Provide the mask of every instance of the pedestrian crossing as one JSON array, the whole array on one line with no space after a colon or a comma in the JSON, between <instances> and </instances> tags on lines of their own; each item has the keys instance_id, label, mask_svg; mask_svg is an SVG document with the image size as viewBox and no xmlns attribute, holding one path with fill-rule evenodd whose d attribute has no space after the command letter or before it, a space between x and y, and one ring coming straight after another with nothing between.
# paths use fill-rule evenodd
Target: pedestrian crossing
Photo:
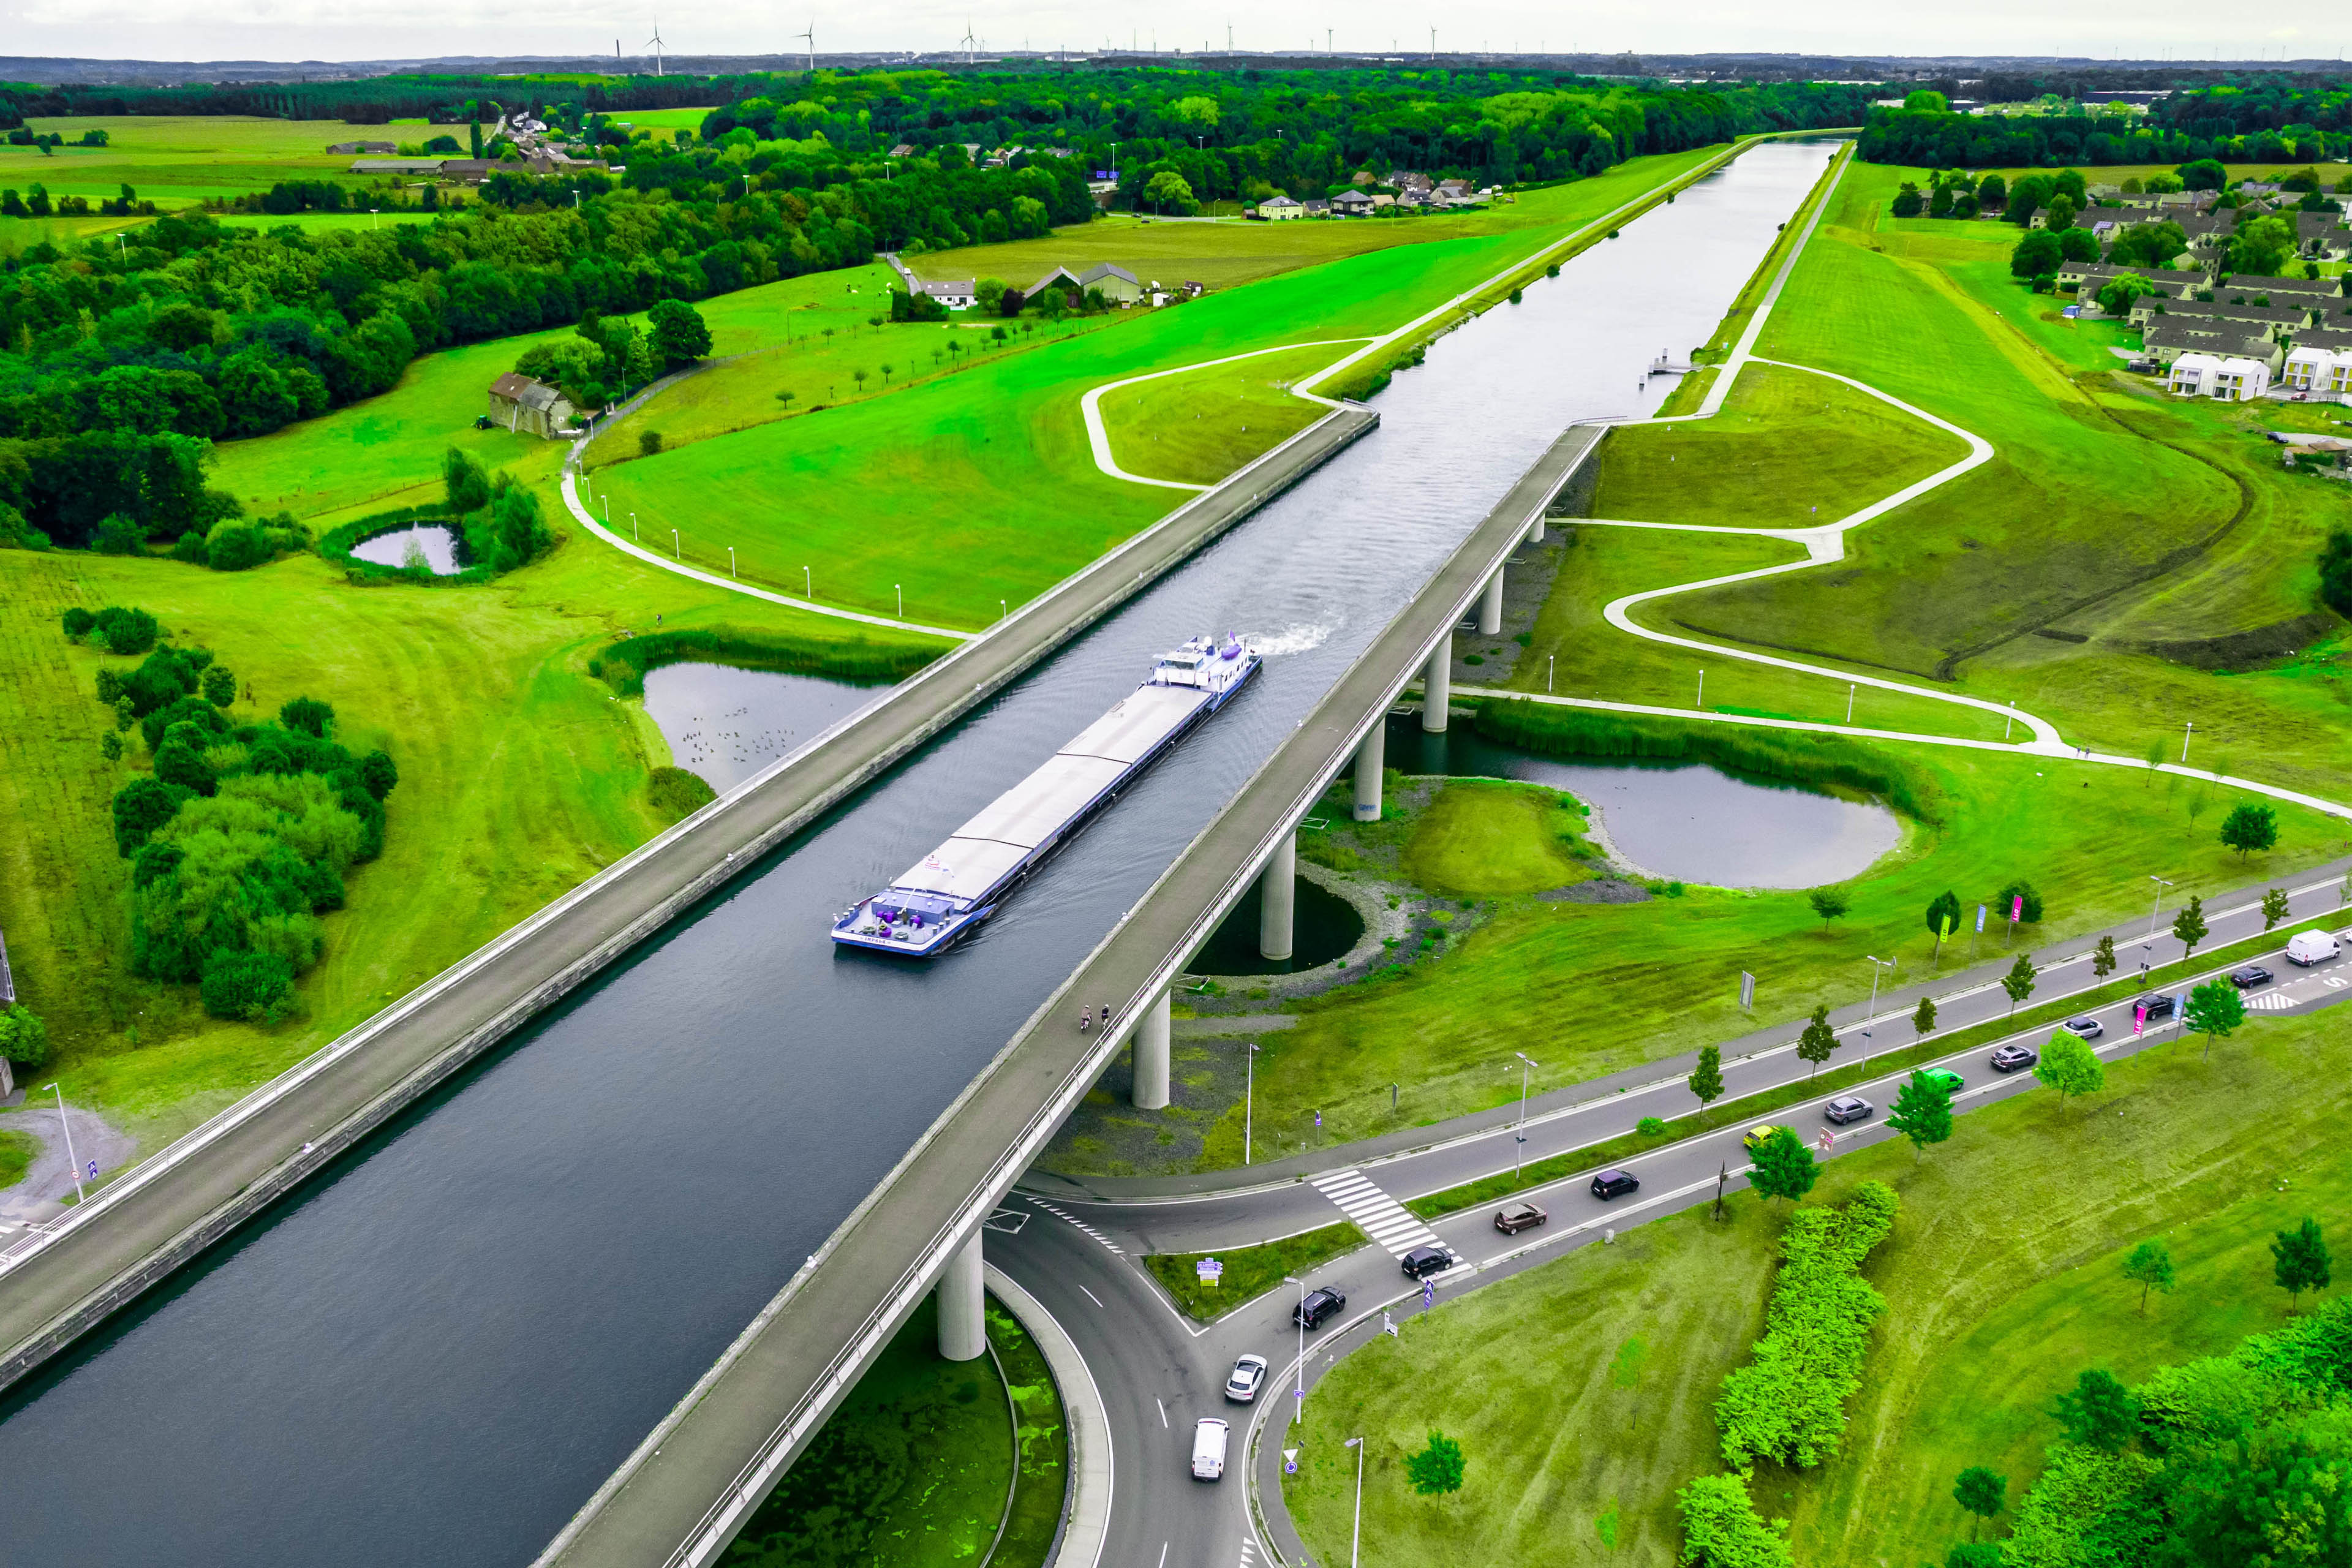
<instances>
[{"instance_id":1,"label":"pedestrian crossing","mask_svg":"<svg viewBox=\"0 0 2352 1568\"><path fill-rule=\"evenodd\" d=\"M2288 1011L2300 1005L2298 999L2282 992L2272 992L2246 999L2245 1005L2250 1011L2280 1012Z\"/></svg>"},{"instance_id":2,"label":"pedestrian crossing","mask_svg":"<svg viewBox=\"0 0 2352 1568\"><path fill-rule=\"evenodd\" d=\"M1313 1177L1311 1184L1392 1256L1400 1258L1416 1247L1440 1245L1436 1234L1407 1211L1399 1202L1351 1168Z\"/></svg>"},{"instance_id":3,"label":"pedestrian crossing","mask_svg":"<svg viewBox=\"0 0 2352 1568\"><path fill-rule=\"evenodd\" d=\"M1115 1255L1125 1256L1124 1249L1102 1232L1063 1209L1048 1202L1033 1197L1028 1200L1038 1208L1063 1219Z\"/></svg>"}]
</instances>

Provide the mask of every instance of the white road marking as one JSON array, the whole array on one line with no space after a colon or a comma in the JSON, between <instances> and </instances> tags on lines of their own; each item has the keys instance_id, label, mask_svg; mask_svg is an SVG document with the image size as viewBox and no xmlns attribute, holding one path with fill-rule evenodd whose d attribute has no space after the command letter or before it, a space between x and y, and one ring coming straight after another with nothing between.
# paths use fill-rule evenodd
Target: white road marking
<instances>
[{"instance_id":1,"label":"white road marking","mask_svg":"<svg viewBox=\"0 0 2352 1568\"><path fill-rule=\"evenodd\" d=\"M1314 1176L1311 1184L1393 1257L1402 1258L1414 1247L1440 1244L1434 1232L1402 1207L1395 1199L1352 1168Z\"/></svg>"},{"instance_id":2,"label":"white road marking","mask_svg":"<svg viewBox=\"0 0 2352 1568\"><path fill-rule=\"evenodd\" d=\"M1158 1406L1160 1415L1164 1429L1170 1426L1163 1401L1155 1396L1155 1403Z\"/></svg>"},{"instance_id":3,"label":"white road marking","mask_svg":"<svg viewBox=\"0 0 2352 1568\"><path fill-rule=\"evenodd\" d=\"M2245 1004L2246 1008L2254 1011L2281 1012L2289 1010L2298 1005L2298 999L2283 993L2273 992L2249 999Z\"/></svg>"},{"instance_id":4,"label":"white road marking","mask_svg":"<svg viewBox=\"0 0 2352 1568\"><path fill-rule=\"evenodd\" d=\"M1035 1206L1066 1221L1104 1247L1115 1255L1125 1256L1124 1249L1113 1242L1101 1232L1053 1204L1034 1197L1029 1199Z\"/></svg>"},{"instance_id":5,"label":"white road marking","mask_svg":"<svg viewBox=\"0 0 2352 1568\"><path fill-rule=\"evenodd\" d=\"M1087 1288L1081 1284L1080 1288L1098 1308L1104 1307L1104 1303Z\"/></svg>"}]
</instances>

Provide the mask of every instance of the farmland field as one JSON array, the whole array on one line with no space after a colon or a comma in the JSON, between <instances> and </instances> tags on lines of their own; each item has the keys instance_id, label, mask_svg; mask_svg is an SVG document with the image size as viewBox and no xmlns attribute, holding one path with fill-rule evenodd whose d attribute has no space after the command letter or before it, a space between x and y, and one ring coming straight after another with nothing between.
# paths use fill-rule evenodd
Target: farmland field
<instances>
[{"instance_id":1,"label":"farmland field","mask_svg":"<svg viewBox=\"0 0 2352 1568\"><path fill-rule=\"evenodd\" d=\"M0 146L0 185L19 187L38 180L54 195L112 196L122 183L163 206L185 205L202 197L258 192L281 180L334 178L357 185L362 178L347 174L352 156L327 153L329 144L362 140L406 141L425 134L425 128L350 124L338 121L298 121L228 116L95 116L29 120L27 125L37 132L63 134L68 143L47 157L30 147ZM110 145L100 148L70 145L90 128L107 131Z\"/></svg>"}]
</instances>

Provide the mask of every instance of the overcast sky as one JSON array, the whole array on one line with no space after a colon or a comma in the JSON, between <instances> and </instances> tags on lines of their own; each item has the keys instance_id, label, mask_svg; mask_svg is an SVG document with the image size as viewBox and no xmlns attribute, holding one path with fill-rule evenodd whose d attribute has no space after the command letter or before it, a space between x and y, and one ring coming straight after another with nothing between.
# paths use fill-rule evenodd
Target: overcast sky
<instances>
[{"instance_id":1,"label":"overcast sky","mask_svg":"<svg viewBox=\"0 0 2352 1568\"><path fill-rule=\"evenodd\" d=\"M970 7L935 4L839 9L793 0L789 17L776 5L713 0L662 7L651 0L559 6L438 7L404 15L314 0L0 0L0 52L108 58L329 60L476 54L553 55L640 50L657 25L670 51L695 54L777 53L803 47L790 35L814 23L817 50L952 49L969 26L988 47L1100 48L1108 44L1195 49L1211 43L1258 49L1321 47L1327 30L1339 51L1426 51L1433 22L1439 51L1490 48L1683 53L1740 50L1904 55L2000 54L2210 59L2338 58L2352 43L2352 6L2336 0L2232 6L2191 0L1977 0L1967 5L1889 5L1884 0L1780 0L1771 5L1725 0L1594 0L1571 6L1521 0L1472 5L1270 0L1219 10L981 0Z\"/></svg>"}]
</instances>

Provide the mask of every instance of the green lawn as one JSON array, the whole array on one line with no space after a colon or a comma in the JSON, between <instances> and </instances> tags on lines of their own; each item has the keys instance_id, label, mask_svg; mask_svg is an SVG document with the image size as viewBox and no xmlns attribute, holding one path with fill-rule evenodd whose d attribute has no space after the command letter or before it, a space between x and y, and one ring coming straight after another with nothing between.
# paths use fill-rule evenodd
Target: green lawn
<instances>
[{"instance_id":1,"label":"green lawn","mask_svg":"<svg viewBox=\"0 0 2352 1568\"><path fill-rule=\"evenodd\" d=\"M1420 816L1402 851L1402 868L1416 885L1438 893L1457 896L1531 893L1585 879L1592 873L1571 850L1581 847L1588 809L1572 795L1538 785L1480 779L1461 779L1447 782Z\"/></svg>"},{"instance_id":2,"label":"green lawn","mask_svg":"<svg viewBox=\"0 0 2352 1568\"><path fill-rule=\"evenodd\" d=\"M13 1130L0 1131L0 1190L5 1190L23 1180L31 1160L37 1152L40 1141L26 1133Z\"/></svg>"},{"instance_id":3,"label":"green lawn","mask_svg":"<svg viewBox=\"0 0 2352 1568\"><path fill-rule=\"evenodd\" d=\"M1288 1278L1303 1278L1323 1264L1365 1246L1367 1237L1353 1223L1344 1222L1273 1242L1210 1254L1146 1255L1142 1260L1149 1272L1192 1318L1211 1322L1284 1283ZM1196 1265L1212 1256L1224 1266L1215 1286L1202 1281Z\"/></svg>"},{"instance_id":4,"label":"green lawn","mask_svg":"<svg viewBox=\"0 0 2352 1568\"><path fill-rule=\"evenodd\" d=\"M1277 445L1323 415L1323 406L1291 395L1290 389L1350 352L1352 343L1276 352L1125 388L1102 399L1101 410L1115 457L1126 470L1150 477L1207 485L1221 479L1237 465Z\"/></svg>"},{"instance_id":5,"label":"green lawn","mask_svg":"<svg viewBox=\"0 0 2352 1568\"><path fill-rule=\"evenodd\" d=\"M1848 885L1853 912L1827 929L1798 891L1750 892L1693 887L1685 897L1621 906L1506 899L1442 957L1300 1004L1298 1026L1263 1039L1255 1088L1258 1145L1286 1152L1384 1133L1501 1103L1518 1089L1500 1069L1528 1039L1545 1042L1535 1089L1559 1088L1751 1030L1760 1021L1800 1019L1816 1005L1846 1005L1868 994L1871 954L1898 957L1906 979L1927 972L1933 951L1922 911L1947 889L1969 903L1989 900L2010 876L2027 877L2045 897L2045 925L2024 931L2019 946L2047 953L2082 933L2146 910L2142 861L2165 865L2180 890L2207 894L2319 862L2350 848L2342 822L2284 806L2281 850L2245 868L2213 836L2231 801L2215 791L2190 826L2189 806L2207 787L2139 772L1991 753L1906 746L1900 755L1944 796L1943 825L1908 824L1903 847ZM1208 1134L1204 1166L1238 1163L1242 1118L1237 1107ZM1759 975L1756 1018L1739 1013L1736 999L1743 969ZM1390 1083L1406 1086L1391 1113Z\"/></svg>"},{"instance_id":6,"label":"green lawn","mask_svg":"<svg viewBox=\"0 0 2352 1568\"><path fill-rule=\"evenodd\" d=\"M1835 1204L1865 1178L1895 1185L1904 1209L1866 1272L1891 1307L1874 1344L1842 1456L1804 1476L1760 1467L1752 1489L1762 1513L1792 1518L1791 1549L1801 1563L1904 1565L1937 1560L1967 1531L1949 1489L1959 1468L1979 1462L2009 1476L2011 1499L2021 1497L2055 1428L2045 1410L2084 1366L2105 1365L2128 1383L2160 1364L2218 1352L2284 1320L2288 1299L2270 1286L2269 1237L2310 1213L2335 1232L2352 1215L2352 1172L2330 1152L2352 1134L2352 1014L2338 1008L2303 1019L2256 1018L2200 1064L2194 1037L2109 1067L2106 1091L2068 1107L2040 1092L1972 1112L1922 1162L1898 1141L1832 1161L1809 1202ZM1499 1568L1578 1561L1671 1564L1681 1547L1673 1493L1695 1475L1719 1471L1711 1401L1759 1329L1781 1208L1742 1194L1718 1224L1701 1207L1466 1295L1348 1358L1309 1395L1286 1498L1311 1551L1334 1563L1348 1550L1355 1464L1344 1438L1368 1435L1362 1560L1368 1566L1459 1560L1462 1541ZM1467 1460L1465 1489L1444 1501L1416 1498L1403 1482L1403 1460L1435 1427L1462 1441ZM2152 1235L2166 1237L2180 1271L2177 1290L2138 1316L2138 1293L2119 1274L2121 1254ZM1610 1364L1633 1338L1646 1349L1633 1388L1619 1387ZM1600 1521L1614 1516L1614 1550L1606 1550Z\"/></svg>"},{"instance_id":7,"label":"green lawn","mask_svg":"<svg viewBox=\"0 0 2352 1568\"><path fill-rule=\"evenodd\" d=\"M350 140L422 140L426 129L358 125L334 121L292 121L250 117L136 115L38 118L26 121L35 132L61 133L70 144L89 129L106 130L110 143L102 149L66 145L47 157L30 148L0 147L0 185L16 186L39 180L54 194L113 197L121 183L166 207L205 196L257 193L282 180L334 178L355 186L365 178L347 174L353 155L328 153L327 146Z\"/></svg>"}]
</instances>

